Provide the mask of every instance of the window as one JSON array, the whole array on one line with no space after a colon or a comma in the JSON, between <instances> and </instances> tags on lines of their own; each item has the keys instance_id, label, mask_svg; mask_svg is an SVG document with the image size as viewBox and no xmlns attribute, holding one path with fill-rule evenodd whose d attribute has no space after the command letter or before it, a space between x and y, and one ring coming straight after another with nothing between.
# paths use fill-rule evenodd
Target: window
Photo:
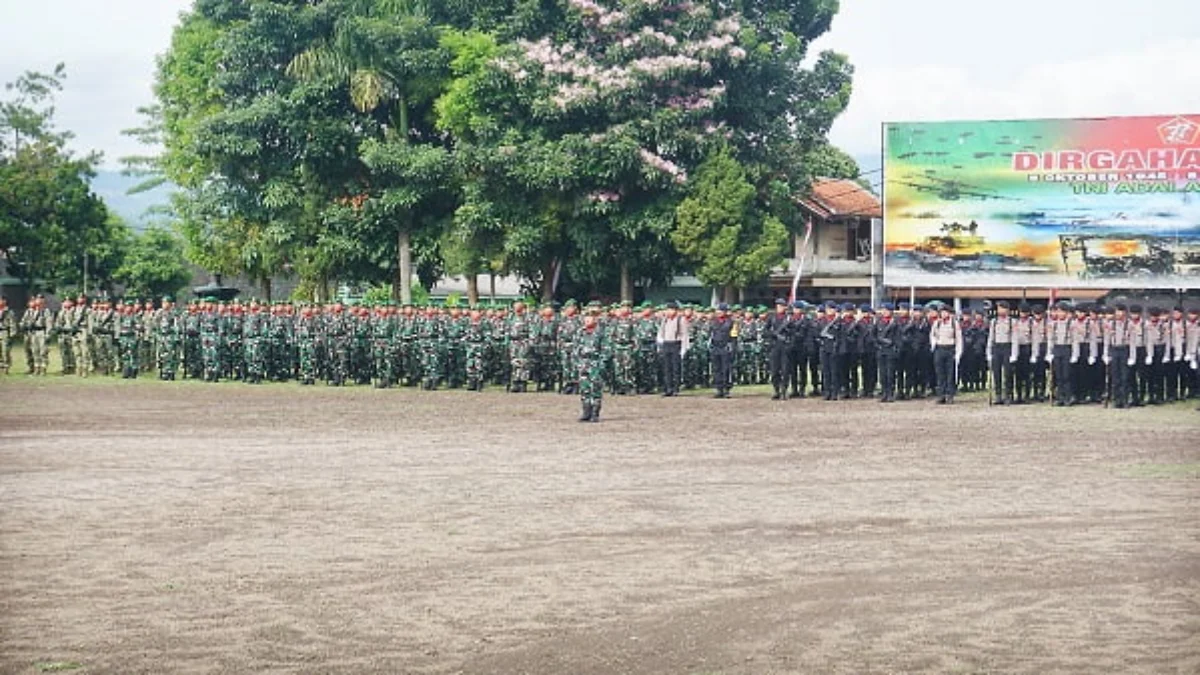
<instances>
[{"instance_id":1,"label":"window","mask_svg":"<svg viewBox=\"0 0 1200 675\"><path fill-rule=\"evenodd\" d=\"M869 261L871 257L871 223L869 219L857 218L846 223L846 250L847 260Z\"/></svg>"}]
</instances>

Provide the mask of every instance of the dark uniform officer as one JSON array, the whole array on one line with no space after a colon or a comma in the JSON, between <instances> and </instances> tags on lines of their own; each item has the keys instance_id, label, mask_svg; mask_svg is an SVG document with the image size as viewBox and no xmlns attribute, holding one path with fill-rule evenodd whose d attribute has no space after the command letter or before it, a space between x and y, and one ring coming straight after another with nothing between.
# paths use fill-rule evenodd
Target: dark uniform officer
<instances>
[{"instance_id":1,"label":"dark uniform officer","mask_svg":"<svg viewBox=\"0 0 1200 675\"><path fill-rule=\"evenodd\" d=\"M877 364L882 393L880 401L884 403L890 403L895 401L897 364L901 344L900 325L893 316L893 307L891 303L885 303L881 306L878 318L873 327L873 332Z\"/></svg>"},{"instance_id":2,"label":"dark uniform officer","mask_svg":"<svg viewBox=\"0 0 1200 675\"><path fill-rule=\"evenodd\" d=\"M763 335L767 344L770 379L774 392L771 400L784 400L788 398L787 392L791 353L791 320L789 316L787 302L782 299L776 299L773 313L766 319Z\"/></svg>"},{"instance_id":3,"label":"dark uniform officer","mask_svg":"<svg viewBox=\"0 0 1200 675\"><path fill-rule=\"evenodd\" d=\"M714 398L729 398L733 382L732 373L733 359L737 338L737 323L728 314L729 306L722 302L710 323L709 332L709 347L712 371L713 386L715 390Z\"/></svg>"}]
</instances>

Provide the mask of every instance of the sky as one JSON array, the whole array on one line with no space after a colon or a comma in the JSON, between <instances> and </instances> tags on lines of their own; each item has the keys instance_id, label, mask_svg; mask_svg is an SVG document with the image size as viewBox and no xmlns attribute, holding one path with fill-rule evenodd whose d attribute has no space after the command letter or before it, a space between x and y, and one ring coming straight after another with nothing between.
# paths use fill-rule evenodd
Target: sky
<instances>
[{"instance_id":1,"label":"sky","mask_svg":"<svg viewBox=\"0 0 1200 675\"><path fill-rule=\"evenodd\" d=\"M880 123L887 121L1200 113L1200 3L1196 0L844 0L830 32L811 45L814 52L828 48L848 55L856 70L850 106L831 131L831 141L857 158L865 172L879 167ZM178 14L192 4L189 0L0 0L0 81L8 82L27 69L49 71L60 60L67 65L68 79L57 105L59 127L75 131L77 151L102 150L106 168L115 168L119 157L144 151L119 131L139 124L136 108L151 103L155 57L167 49Z\"/></svg>"}]
</instances>

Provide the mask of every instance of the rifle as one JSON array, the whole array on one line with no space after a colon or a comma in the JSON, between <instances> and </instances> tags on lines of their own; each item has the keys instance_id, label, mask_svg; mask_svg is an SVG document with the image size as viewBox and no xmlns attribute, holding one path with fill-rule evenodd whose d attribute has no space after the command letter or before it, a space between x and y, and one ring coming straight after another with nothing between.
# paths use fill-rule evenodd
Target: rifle
<instances>
[{"instance_id":1,"label":"rifle","mask_svg":"<svg viewBox=\"0 0 1200 675\"><path fill-rule=\"evenodd\" d=\"M994 400L994 395L995 379L992 375L992 369L990 366L990 361L988 361L988 371L986 375L987 380L988 402L989 407L993 406Z\"/></svg>"},{"instance_id":2,"label":"rifle","mask_svg":"<svg viewBox=\"0 0 1200 675\"><path fill-rule=\"evenodd\" d=\"M1104 399L1103 402L1103 408L1105 409L1109 408L1113 393L1112 372L1112 364L1110 362L1105 364L1105 382L1106 382Z\"/></svg>"}]
</instances>

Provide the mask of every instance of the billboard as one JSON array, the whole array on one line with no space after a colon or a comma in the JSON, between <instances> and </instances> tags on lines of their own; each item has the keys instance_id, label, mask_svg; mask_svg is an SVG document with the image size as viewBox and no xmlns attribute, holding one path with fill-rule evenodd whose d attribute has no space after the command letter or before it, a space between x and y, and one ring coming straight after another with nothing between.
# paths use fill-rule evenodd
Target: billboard
<instances>
[{"instance_id":1,"label":"billboard","mask_svg":"<svg viewBox=\"0 0 1200 675\"><path fill-rule=\"evenodd\" d=\"M1200 118L1199 114L1154 117L884 124L884 280L888 286L952 287L1137 288L1200 288Z\"/></svg>"}]
</instances>

